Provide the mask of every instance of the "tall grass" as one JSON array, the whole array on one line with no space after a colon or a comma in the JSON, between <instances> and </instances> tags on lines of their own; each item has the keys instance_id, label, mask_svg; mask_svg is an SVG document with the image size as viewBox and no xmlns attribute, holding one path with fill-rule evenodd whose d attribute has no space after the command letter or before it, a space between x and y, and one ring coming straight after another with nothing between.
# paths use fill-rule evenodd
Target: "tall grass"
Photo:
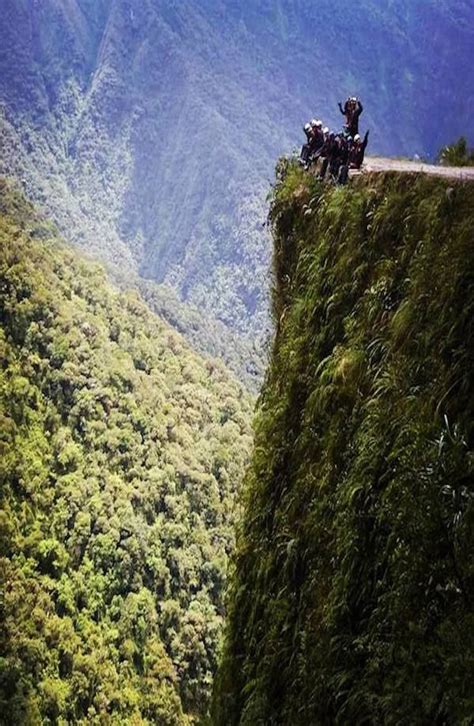
<instances>
[{"instance_id":1,"label":"tall grass","mask_svg":"<svg viewBox=\"0 0 474 726\"><path fill-rule=\"evenodd\" d=\"M281 167L270 215L275 240L273 310L276 333L271 361L256 417L256 448L245 491L245 514L240 527L229 606L227 642L215 693L214 716L216 724L379 724L424 723L469 724L474 708L472 657L474 643L473 490L474 444L474 378L472 372L474 344L474 185L449 186L444 180L386 174L358 180L342 190L325 186L290 163Z\"/></svg>"}]
</instances>

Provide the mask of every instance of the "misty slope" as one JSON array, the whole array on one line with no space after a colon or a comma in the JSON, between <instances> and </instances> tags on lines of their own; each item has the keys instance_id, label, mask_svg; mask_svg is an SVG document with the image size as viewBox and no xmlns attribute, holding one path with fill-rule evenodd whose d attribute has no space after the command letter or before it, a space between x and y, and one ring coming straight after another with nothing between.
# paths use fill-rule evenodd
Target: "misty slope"
<instances>
[{"instance_id":1,"label":"misty slope","mask_svg":"<svg viewBox=\"0 0 474 726\"><path fill-rule=\"evenodd\" d=\"M245 513L239 531L231 588L227 645L217 684L214 714L215 726L366 724L436 724L470 726L474 709L473 655L474 649L474 372L474 250L473 246L474 184L414 175L387 174L361 178L345 189L324 187L295 165L282 165L271 212L275 242L273 312L276 330L273 352L256 414L254 453L245 488Z\"/></svg>"},{"instance_id":2,"label":"misty slope","mask_svg":"<svg viewBox=\"0 0 474 726\"><path fill-rule=\"evenodd\" d=\"M51 231L4 182L0 181L0 547L0 724L119 723L178 725L206 712L220 643L227 558L233 547L236 495L251 445L251 400L219 361L203 360L167 325L150 312L136 294L119 294L110 288L103 271L51 237Z\"/></svg>"},{"instance_id":3,"label":"misty slope","mask_svg":"<svg viewBox=\"0 0 474 726\"><path fill-rule=\"evenodd\" d=\"M331 2L306 3L294 0L241 3L234 0L189 1L72 0L66 4L57 0L4 0L0 25L0 93L3 110L1 125L3 171L23 177L25 189L51 213L69 239L131 272L171 285L186 299L242 334L260 335L266 323L269 246L262 224L265 217L264 199L275 157L299 142L300 124L315 112L340 125L336 102L350 92L361 93L367 105L363 124L371 126L373 149L383 153L433 153L440 145L470 128L474 73L470 60L473 47L474 7L461 0Z\"/></svg>"}]
</instances>

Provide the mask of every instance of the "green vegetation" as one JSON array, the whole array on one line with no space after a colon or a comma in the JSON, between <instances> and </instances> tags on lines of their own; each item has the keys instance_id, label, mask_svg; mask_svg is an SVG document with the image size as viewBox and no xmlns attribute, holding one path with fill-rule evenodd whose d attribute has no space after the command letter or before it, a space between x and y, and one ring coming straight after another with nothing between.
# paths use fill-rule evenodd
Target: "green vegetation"
<instances>
[{"instance_id":1,"label":"green vegetation","mask_svg":"<svg viewBox=\"0 0 474 726\"><path fill-rule=\"evenodd\" d=\"M0 292L1 296L0 443L0 618L0 722L7 724L186 724L206 714L221 635L227 558L232 548L236 492L249 455L251 401L220 362L199 358L171 328L148 310L136 293L120 294L110 288L100 267L86 262L55 240L50 227L36 218L31 208L3 181L0 185Z\"/></svg>"},{"instance_id":2,"label":"green vegetation","mask_svg":"<svg viewBox=\"0 0 474 726\"><path fill-rule=\"evenodd\" d=\"M468 148L467 139L462 136L455 143L444 147L440 150L438 158L439 163L446 166L474 166L474 148Z\"/></svg>"},{"instance_id":3,"label":"green vegetation","mask_svg":"<svg viewBox=\"0 0 474 726\"><path fill-rule=\"evenodd\" d=\"M208 316L198 307L181 301L173 288L150 281L137 280L135 284L150 308L164 319L188 341L195 350L202 354L222 360L228 369L232 371L251 393L256 395L261 387L266 364L266 338L260 337L239 335L214 317ZM114 280L119 277L115 273Z\"/></svg>"},{"instance_id":4,"label":"green vegetation","mask_svg":"<svg viewBox=\"0 0 474 726\"><path fill-rule=\"evenodd\" d=\"M72 175L73 183L56 179L49 170L59 149L64 150L66 141L62 138L60 144L53 138L45 138L26 126L17 134L3 116L0 107L0 175L19 179L26 194L58 227L67 240L78 245L88 254L102 261L114 283L124 290L136 289L153 311L181 333L195 350L207 357L219 358L245 385L251 394L256 394L260 388L265 368L268 320L267 267L269 244L257 246L254 230L247 224L244 232L246 239L246 259L251 255L251 274L244 274L241 269L223 269L216 261L215 284L211 283L212 293L200 287L191 298L184 302L172 282L165 284L140 277L134 252L141 249L140 242L132 241L130 250L116 231L118 210L117 205L122 193L124 173L120 160L128 157L128 150L101 140L100 153L114 156L117 166L111 164L107 167L108 178L101 172L98 181L88 166L84 180L70 158L60 172ZM198 247L202 253L207 247L206 263L201 275L209 283L210 258L217 255L203 240ZM266 219L264 202L252 213L256 219L254 225L261 228L261 220ZM249 289L245 295L252 312L247 312L240 299L244 289ZM68 107L80 103L71 87ZM233 255L237 244L234 239L227 244L228 254ZM21 143L22 136L29 139L27 154ZM89 145L97 152L97 133ZM258 300L258 312L251 301ZM265 255L265 264L257 260ZM106 185L106 192L101 191L101 185ZM224 250L220 244L219 254Z\"/></svg>"},{"instance_id":5,"label":"green vegetation","mask_svg":"<svg viewBox=\"0 0 474 726\"><path fill-rule=\"evenodd\" d=\"M194 346L230 362L246 384L259 376L268 326L270 238L263 224L267 214L266 196L276 157L303 143L302 124L315 114L336 130L343 122L336 103L355 93L365 101L360 130L371 129L370 153L432 159L443 142L472 127L474 4L466 0L362 0L351 2L284 0L257 2L237 0L176 0L141 2L129 0L4 0L0 39L0 175L18 178L27 196L51 218L68 241L120 269L129 282L132 275L163 285L152 296ZM175 290L177 302L165 288Z\"/></svg>"},{"instance_id":6,"label":"green vegetation","mask_svg":"<svg viewBox=\"0 0 474 726\"><path fill-rule=\"evenodd\" d=\"M473 667L474 639L473 479L474 471L474 249L472 243L474 184L451 184L441 179L384 174L355 180L348 188L328 188L290 164L282 164L271 211L275 239L273 313L277 330L272 359L257 413L255 451L245 490L245 515L239 532L230 599L230 616L225 652L216 687L214 708L215 724L321 724L471 724L474 707Z\"/></svg>"}]
</instances>

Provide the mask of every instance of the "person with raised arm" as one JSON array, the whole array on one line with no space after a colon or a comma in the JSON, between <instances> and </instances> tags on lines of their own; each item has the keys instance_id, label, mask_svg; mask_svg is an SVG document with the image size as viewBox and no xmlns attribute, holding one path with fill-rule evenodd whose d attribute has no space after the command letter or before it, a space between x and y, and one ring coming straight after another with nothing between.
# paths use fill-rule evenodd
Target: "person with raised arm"
<instances>
[{"instance_id":1,"label":"person with raised arm","mask_svg":"<svg viewBox=\"0 0 474 726\"><path fill-rule=\"evenodd\" d=\"M345 128L347 129L347 133L353 138L359 133L359 118L363 111L363 106L360 100L356 97L351 97L345 101L344 108L340 102L338 104L341 113L345 116L346 120Z\"/></svg>"}]
</instances>

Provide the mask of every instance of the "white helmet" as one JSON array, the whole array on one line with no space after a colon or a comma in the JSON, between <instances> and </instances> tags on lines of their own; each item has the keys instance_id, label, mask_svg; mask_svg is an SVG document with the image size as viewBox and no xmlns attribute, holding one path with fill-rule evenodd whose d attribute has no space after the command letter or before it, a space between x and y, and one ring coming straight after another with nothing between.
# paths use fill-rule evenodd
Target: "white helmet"
<instances>
[{"instance_id":1,"label":"white helmet","mask_svg":"<svg viewBox=\"0 0 474 726\"><path fill-rule=\"evenodd\" d=\"M317 120L313 118L310 123L311 127L316 127L318 122L317 121Z\"/></svg>"},{"instance_id":2,"label":"white helmet","mask_svg":"<svg viewBox=\"0 0 474 726\"><path fill-rule=\"evenodd\" d=\"M309 131L311 129L311 125L310 123L306 123L304 127L305 132L306 131Z\"/></svg>"},{"instance_id":3,"label":"white helmet","mask_svg":"<svg viewBox=\"0 0 474 726\"><path fill-rule=\"evenodd\" d=\"M329 132L329 127L325 126L327 127L324 127L323 132L324 134L328 134Z\"/></svg>"},{"instance_id":4,"label":"white helmet","mask_svg":"<svg viewBox=\"0 0 474 726\"><path fill-rule=\"evenodd\" d=\"M321 128L323 124L322 125L322 121L318 119L316 122L316 126L319 128Z\"/></svg>"},{"instance_id":5,"label":"white helmet","mask_svg":"<svg viewBox=\"0 0 474 726\"><path fill-rule=\"evenodd\" d=\"M361 136L358 134L357 133L354 137L354 142L356 142L356 143L360 141L361 141Z\"/></svg>"}]
</instances>

